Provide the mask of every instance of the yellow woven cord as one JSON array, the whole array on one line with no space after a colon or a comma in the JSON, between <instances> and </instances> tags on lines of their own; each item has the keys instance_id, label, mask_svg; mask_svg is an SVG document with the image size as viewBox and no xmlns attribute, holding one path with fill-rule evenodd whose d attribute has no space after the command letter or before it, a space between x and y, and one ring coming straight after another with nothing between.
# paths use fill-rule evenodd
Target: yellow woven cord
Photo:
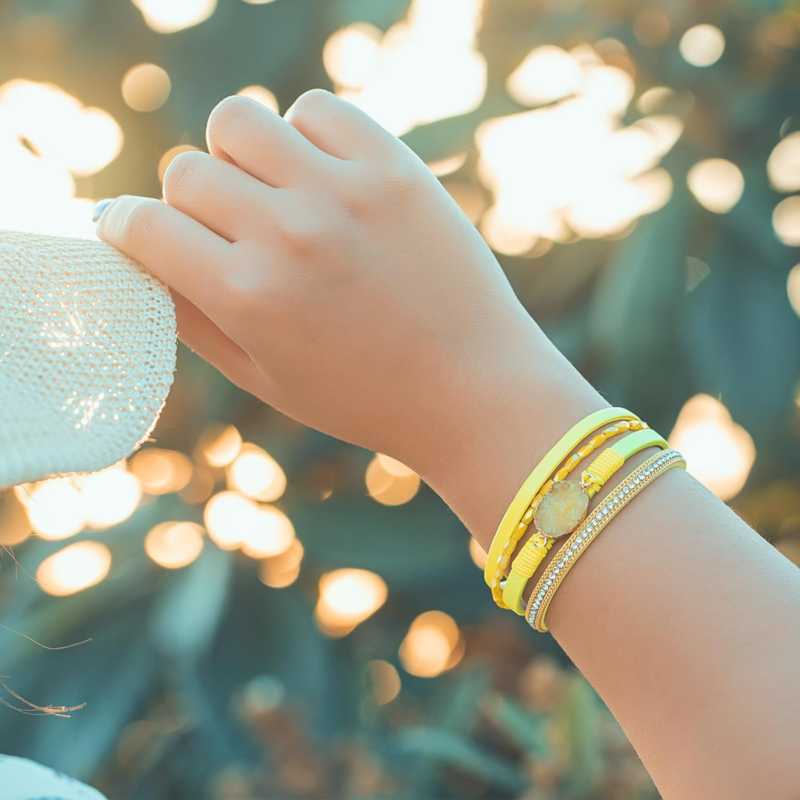
<instances>
[{"instance_id":1,"label":"yellow woven cord","mask_svg":"<svg viewBox=\"0 0 800 800\"><path fill-rule=\"evenodd\" d=\"M623 464L630 457L650 447L668 448L668 442L656 432L651 429L647 429L632 433L599 454L582 473L582 483L587 487L588 495L592 498Z\"/></svg>"},{"instance_id":2,"label":"yellow woven cord","mask_svg":"<svg viewBox=\"0 0 800 800\"><path fill-rule=\"evenodd\" d=\"M622 420L592 437L590 441L567 459L562 467L546 481L534 498L516 528L501 557L500 565L496 571L499 582L497 587L492 586L492 595L498 606L505 609L510 607L504 599L506 581L503 574L516 546L534 519L538 506L554 485L565 480L581 461L604 444L609 439L627 431L647 428L647 424L639 420ZM555 539L543 534L533 536L527 550L532 575L552 547ZM511 591L516 591L513 582Z\"/></svg>"},{"instance_id":3,"label":"yellow woven cord","mask_svg":"<svg viewBox=\"0 0 800 800\"><path fill-rule=\"evenodd\" d=\"M586 487L586 492L591 499L624 463L627 458L649 447L657 446L663 449L669 444L657 433L651 429L642 429L628 435L610 447L602 451L582 473L582 485ZM525 588L550 549L555 539L538 533L527 541L513 561L509 575L503 587L502 594L504 605L522 617L525 612L522 601Z\"/></svg>"},{"instance_id":4,"label":"yellow woven cord","mask_svg":"<svg viewBox=\"0 0 800 800\"><path fill-rule=\"evenodd\" d=\"M601 502L568 539L548 566L536 586L528 602L525 614L530 626L540 632L548 632L545 620L546 612L559 585L580 556L616 515L635 497L662 474L673 467L686 465L684 458L677 450L667 450L654 455L619 483L614 491Z\"/></svg>"},{"instance_id":5,"label":"yellow woven cord","mask_svg":"<svg viewBox=\"0 0 800 800\"><path fill-rule=\"evenodd\" d=\"M603 425L616 421L632 421L641 422L638 417L625 409L614 407L600 410L589 415L574 426L551 448L524 483L509 506L499 525L490 547L484 574L485 582L491 589L493 598L500 607L504 607L500 585L500 580L519 539L524 534L533 518L534 509L530 507L550 475L554 472L564 458L564 454L575 448L581 441ZM575 467L582 457L580 451L571 457ZM616 432L630 429L630 424Z\"/></svg>"}]
</instances>

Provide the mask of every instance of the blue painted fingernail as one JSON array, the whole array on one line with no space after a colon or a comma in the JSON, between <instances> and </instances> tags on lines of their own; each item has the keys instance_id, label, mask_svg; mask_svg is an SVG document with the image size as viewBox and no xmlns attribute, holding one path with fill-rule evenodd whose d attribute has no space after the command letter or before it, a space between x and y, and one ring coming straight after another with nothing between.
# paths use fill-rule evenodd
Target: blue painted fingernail
<instances>
[{"instance_id":1,"label":"blue painted fingernail","mask_svg":"<svg viewBox=\"0 0 800 800\"><path fill-rule=\"evenodd\" d=\"M92 210L92 221L97 223L104 212L113 202L114 198L108 198L99 201L95 204Z\"/></svg>"}]
</instances>

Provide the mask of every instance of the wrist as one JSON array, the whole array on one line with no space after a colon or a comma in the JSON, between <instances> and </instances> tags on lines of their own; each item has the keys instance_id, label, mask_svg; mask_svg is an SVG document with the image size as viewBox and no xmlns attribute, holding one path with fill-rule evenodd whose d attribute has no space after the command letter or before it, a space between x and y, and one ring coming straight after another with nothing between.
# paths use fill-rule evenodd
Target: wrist
<instances>
[{"instance_id":1,"label":"wrist","mask_svg":"<svg viewBox=\"0 0 800 800\"><path fill-rule=\"evenodd\" d=\"M443 405L454 410L442 424L418 470L425 481L447 502L484 549L488 549L498 524L517 491L544 454L565 431L582 418L608 404L558 351L532 322L531 329L510 348L500 348L482 363L473 362L461 382L456 401Z\"/></svg>"}]
</instances>

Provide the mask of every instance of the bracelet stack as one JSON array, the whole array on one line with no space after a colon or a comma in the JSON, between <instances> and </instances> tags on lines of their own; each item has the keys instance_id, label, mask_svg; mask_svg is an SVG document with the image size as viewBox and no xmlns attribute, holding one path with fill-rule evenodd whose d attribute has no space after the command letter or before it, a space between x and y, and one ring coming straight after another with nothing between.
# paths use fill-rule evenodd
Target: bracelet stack
<instances>
[{"instance_id":1,"label":"bracelet stack","mask_svg":"<svg viewBox=\"0 0 800 800\"><path fill-rule=\"evenodd\" d=\"M623 507L648 485L673 466L686 466L678 451L669 450L667 442L637 417L625 409L609 408L591 414L571 429L545 456L522 486L502 519L489 550L484 576L496 603L526 617L535 630L546 633L545 615L558 587L577 559ZM591 500L631 456L655 446L661 450L626 477L593 510L589 510ZM525 609L521 603L525 589L556 540L569 537L541 575ZM581 461L600 450L577 480L568 478ZM514 556L517 546L530 527L533 533ZM601 450L613 438L613 443Z\"/></svg>"}]
</instances>

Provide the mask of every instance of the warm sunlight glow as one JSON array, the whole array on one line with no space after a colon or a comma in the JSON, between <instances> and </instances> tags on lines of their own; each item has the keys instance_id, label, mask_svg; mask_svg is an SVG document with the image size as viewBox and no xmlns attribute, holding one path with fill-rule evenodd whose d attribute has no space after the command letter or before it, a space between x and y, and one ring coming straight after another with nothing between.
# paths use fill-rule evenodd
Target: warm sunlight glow
<instances>
[{"instance_id":1,"label":"warm sunlight glow","mask_svg":"<svg viewBox=\"0 0 800 800\"><path fill-rule=\"evenodd\" d=\"M74 594L102 582L108 574L111 566L111 552L105 545L94 541L84 541L72 544L43 560L36 571L36 577L42 590L48 594L56 596L64 596Z\"/></svg>"},{"instance_id":2,"label":"warm sunlight glow","mask_svg":"<svg viewBox=\"0 0 800 800\"><path fill-rule=\"evenodd\" d=\"M800 130L789 134L777 144L770 154L767 163L767 171L771 184L776 190L784 192L794 192L800 190Z\"/></svg>"},{"instance_id":3,"label":"warm sunlight glow","mask_svg":"<svg viewBox=\"0 0 800 800\"><path fill-rule=\"evenodd\" d=\"M275 113L279 113L279 105L276 96L268 88L258 85L250 85L241 89L236 93L240 96L247 97L255 101L268 108Z\"/></svg>"},{"instance_id":4,"label":"warm sunlight glow","mask_svg":"<svg viewBox=\"0 0 800 800\"><path fill-rule=\"evenodd\" d=\"M164 34L173 33L203 22L213 14L217 5L217 0L131 0L141 11L147 25L154 31Z\"/></svg>"},{"instance_id":5,"label":"warm sunlight glow","mask_svg":"<svg viewBox=\"0 0 800 800\"><path fill-rule=\"evenodd\" d=\"M365 479L368 492L373 499L382 504L392 506L404 504L412 499L419 490L421 482L417 474L398 461L382 454L378 454L368 466Z\"/></svg>"},{"instance_id":6,"label":"warm sunlight glow","mask_svg":"<svg viewBox=\"0 0 800 800\"><path fill-rule=\"evenodd\" d=\"M371 660L367 665L372 685L375 701L378 706L386 705L397 697L401 689L401 680L397 670L392 664L383 660Z\"/></svg>"},{"instance_id":7,"label":"warm sunlight glow","mask_svg":"<svg viewBox=\"0 0 800 800\"><path fill-rule=\"evenodd\" d=\"M121 86L122 95L126 104L135 111L148 112L158 109L165 103L170 93L171 85L169 75L163 68L151 63L143 63L133 67L124 75Z\"/></svg>"},{"instance_id":8,"label":"warm sunlight glow","mask_svg":"<svg viewBox=\"0 0 800 800\"><path fill-rule=\"evenodd\" d=\"M214 423L206 427L199 438L196 448L197 455L208 464L215 467L225 466L232 462L239 453L242 445L242 439L237 429L231 425Z\"/></svg>"},{"instance_id":9,"label":"warm sunlight glow","mask_svg":"<svg viewBox=\"0 0 800 800\"><path fill-rule=\"evenodd\" d=\"M223 491L211 497L206 504L204 511L204 522L210 537L221 549L228 550L235 549L241 546L250 531L257 527L258 505L251 500L233 491Z\"/></svg>"},{"instance_id":10,"label":"warm sunlight glow","mask_svg":"<svg viewBox=\"0 0 800 800\"><path fill-rule=\"evenodd\" d=\"M241 548L243 553L249 557L258 559L278 556L289 550L295 540L295 532L294 527L288 517L280 510L271 506L260 506L253 522L246 526L244 538Z\"/></svg>"},{"instance_id":11,"label":"warm sunlight glow","mask_svg":"<svg viewBox=\"0 0 800 800\"><path fill-rule=\"evenodd\" d=\"M463 656L463 645L458 627L453 618L441 611L431 611L422 614L415 619L401 645L399 651L400 662L406 671L418 677L432 678L453 667Z\"/></svg>"},{"instance_id":12,"label":"warm sunlight glow","mask_svg":"<svg viewBox=\"0 0 800 800\"><path fill-rule=\"evenodd\" d=\"M531 51L523 61L507 79L506 86L509 95L520 104L534 106L554 101L578 92L583 84L584 77L580 62L572 55L559 47L550 44L540 46Z\"/></svg>"},{"instance_id":13,"label":"warm sunlight glow","mask_svg":"<svg viewBox=\"0 0 800 800\"><path fill-rule=\"evenodd\" d=\"M159 495L179 491L188 485L192 478L193 472L193 467L191 459L181 452L152 447L148 447L135 454L130 463L130 470L139 480L144 491L153 495Z\"/></svg>"},{"instance_id":14,"label":"warm sunlight glow","mask_svg":"<svg viewBox=\"0 0 800 800\"><path fill-rule=\"evenodd\" d=\"M800 194L785 199L778 204L773 211L772 222L775 232L780 241L789 246L800 246Z\"/></svg>"},{"instance_id":15,"label":"warm sunlight glow","mask_svg":"<svg viewBox=\"0 0 800 800\"><path fill-rule=\"evenodd\" d=\"M698 162L691 167L687 176L687 182L690 190L700 204L709 210L716 213L726 213L732 209L739 200L743 192L745 183L741 170L732 162L719 158L714 158Z\"/></svg>"},{"instance_id":16,"label":"warm sunlight glow","mask_svg":"<svg viewBox=\"0 0 800 800\"><path fill-rule=\"evenodd\" d=\"M91 528L100 529L108 528L125 520L136 510L141 496L141 484L135 475L125 470L124 465L120 464L99 472L76 479L80 484L87 523Z\"/></svg>"},{"instance_id":17,"label":"warm sunlight glow","mask_svg":"<svg viewBox=\"0 0 800 800\"><path fill-rule=\"evenodd\" d=\"M60 540L79 533L86 525L86 515L80 491L73 484L69 478L58 478L35 484L28 484L16 496L23 502L32 530L42 538L50 540Z\"/></svg>"},{"instance_id":18,"label":"warm sunlight glow","mask_svg":"<svg viewBox=\"0 0 800 800\"><path fill-rule=\"evenodd\" d=\"M358 569L339 569L321 576L319 587L319 598L315 612L315 620L322 631L332 637L344 636L378 610L386 600L388 592L386 584L381 577L369 571Z\"/></svg>"},{"instance_id":19,"label":"warm sunlight glow","mask_svg":"<svg viewBox=\"0 0 800 800\"><path fill-rule=\"evenodd\" d=\"M323 47L323 63L332 81L340 86L352 89L362 89L377 71L380 54L380 42L383 34L379 29L365 22L357 22L333 33Z\"/></svg>"},{"instance_id":20,"label":"warm sunlight glow","mask_svg":"<svg viewBox=\"0 0 800 800\"><path fill-rule=\"evenodd\" d=\"M56 235L89 238L95 236L89 213L92 203L90 198L76 198L76 177L91 176L105 167L118 156L123 144L122 129L105 110L83 106L79 100L53 84L14 79L0 85L0 227Z\"/></svg>"},{"instance_id":21,"label":"warm sunlight glow","mask_svg":"<svg viewBox=\"0 0 800 800\"><path fill-rule=\"evenodd\" d=\"M389 131L399 135L418 125L470 112L478 107L484 98L487 82L487 62L474 44L481 22L482 0L412 0L407 17L389 28L380 40L377 56L373 59L371 37L360 22L356 28L348 28L344 44L335 38L331 44L326 65L336 75L360 86L353 88L338 84L337 93L362 109Z\"/></svg>"},{"instance_id":22,"label":"warm sunlight glow","mask_svg":"<svg viewBox=\"0 0 800 800\"><path fill-rule=\"evenodd\" d=\"M707 67L717 62L723 54L725 47L725 39L721 30L713 25L701 24L688 29L683 35L679 45L680 53L689 64L699 67Z\"/></svg>"},{"instance_id":23,"label":"warm sunlight glow","mask_svg":"<svg viewBox=\"0 0 800 800\"><path fill-rule=\"evenodd\" d=\"M686 458L688 471L722 500L728 500L736 496L745 484L756 456L755 446L748 432L733 421L726 407L719 401L707 395L699 394L687 401L680 413L669 439L670 446L680 451Z\"/></svg>"},{"instance_id":24,"label":"warm sunlight glow","mask_svg":"<svg viewBox=\"0 0 800 800\"><path fill-rule=\"evenodd\" d=\"M229 488L236 490L249 497L265 502L273 502L282 496L286 488L286 475L280 466L266 451L254 444L247 443L242 445L240 452L233 462L227 468L227 479Z\"/></svg>"},{"instance_id":25,"label":"warm sunlight glow","mask_svg":"<svg viewBox=\"0 0 800 800\"><path fill-rule=\"evenodd\" d=\"M195 561L202 551L204 542L202 526L189 522L163 522L152 528L144 539L144 547L147 554L156 564L168 569L176 569L184 567Z\"/></svg>"},{"instance_id":26,"label":"warm sunlight glow","mask_svg":"<svg viewBox=\"0 0 800 800\"><path fill-rule=\"evenodd\" d=\"M259 563L258 576L262 583L272 588L283 588L292 584L300 574L301 564L304 553L303 547L296 538L289 549L281 555L264 559Z\"/></svg>"}]
</instances>

